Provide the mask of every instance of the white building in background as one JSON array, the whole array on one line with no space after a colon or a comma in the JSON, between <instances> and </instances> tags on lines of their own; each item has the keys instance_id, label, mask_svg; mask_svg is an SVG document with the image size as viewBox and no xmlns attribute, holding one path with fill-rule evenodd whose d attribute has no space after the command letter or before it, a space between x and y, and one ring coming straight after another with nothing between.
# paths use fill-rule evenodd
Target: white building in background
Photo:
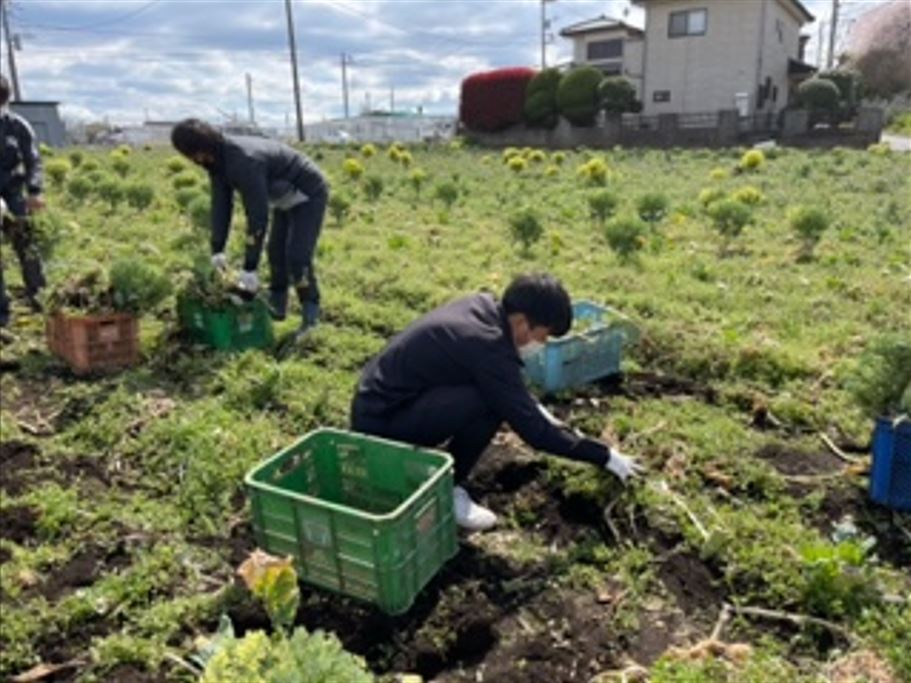
<instances>
[{"instance_id":1,"label":"white building in background","mask_svg":"<svg viewBox=\"0 0 911 683\"><path fill-rule=\"evenodd\" d=\"M636 85L646 115L698 113L738 109L743 116L778 113L788 105L797 84L813 73L814 68L804 63L805 37L801 37L801 28L815 19L800 0L632 0L645 9L645 31L619 21L601 17L565 28L560 33L574 42L574 64L588 64L601 69L607 74L623 75Z\"/></svg>"},{"instance_id":2,"label":"white building in background","mask_svg":"<svg viewBox=\"0 0 911 683\"><path fill-rule=\"evenodd\" d=\"M452 138L456 131L456 118L452 116L367 114L345 119L335 119L305 125L306 142L325 143L364 142L389 143L396 141L404 143L428 141L442 141Z\"/></svg>"},{"instance_id":3,"label":"white building in background","mask_svg":"<svg viewBox=\"0 0 911 683\"><path fill-rule=\"evenodd\" d=\"M571 39L573 43L572 65L588 65L598 68L608 76L623 76L632 82L640 99L642 90L644 35L643 29L603 16L568 26L560 31L561 36Z\"/></svg>"}]
</instances>

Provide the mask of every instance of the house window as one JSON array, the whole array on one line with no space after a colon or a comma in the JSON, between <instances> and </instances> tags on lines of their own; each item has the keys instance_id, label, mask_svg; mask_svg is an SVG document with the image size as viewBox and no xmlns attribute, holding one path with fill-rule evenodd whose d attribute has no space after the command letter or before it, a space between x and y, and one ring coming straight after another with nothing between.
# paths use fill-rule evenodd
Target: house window
<instances>
[{"instance_id":1,"label":"house window","mask_svg":"<svg viewBox=\"0 0 911 683\"><path fill-rule=\"evenodd\" d=\"M588 61L594 61L619 58L623 56L623 39L614 39L610 40L594 41L587 44L587 57Z\"/></svg>"},{"instance_id":2,"label":"house window","mask_svg":"<svg viewBox=\"0 0 911 683\"><path fill-rule=\"evenodd\" d=\"M660 90L658 91L654 91L653 96L653 101L657 103L666 103L671 101L671 92L668 90Z\"/></svg>"},{"instance_id":3,"label":"house window","mask_svg":"<svg viewBox=\"0 0 911 683\"><path fill-rule=\"evenodd\" d=\"M670 14L668 33L669 37L699 36L705 34L707 30L707 9L695 9L684 11L674 12Z\"/></svg>"},{"instance_id":4,"label":"house window","mask_svg":"<svg viewBox=\"0 0 911 683\"><path fill-rule=\"evenodd\" d=\"M623 72L622 63L618 62L613 63L597 65L597 68L601 70L606 76L617 76L622 75Z\"/></svg>"}]
</instances>

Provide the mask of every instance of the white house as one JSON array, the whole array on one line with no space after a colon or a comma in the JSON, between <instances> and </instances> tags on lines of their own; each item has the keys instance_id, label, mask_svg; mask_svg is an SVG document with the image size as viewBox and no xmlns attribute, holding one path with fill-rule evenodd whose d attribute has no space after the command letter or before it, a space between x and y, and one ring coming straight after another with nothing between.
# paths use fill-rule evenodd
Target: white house
<instances>
[{"instance_id":1,"label":"white house","mask_svg":"<svg viewBox=\"0 0 911 683\"><path fill-rule=\"evenodd\" d=\"M573 40L573 65L583 64L594 66L610 76L621 75L632 82L641 96L644 35L643 29L603 16L568 26L560 31L560 35Z\"/></svg>"},{"instance_id":2,"label":"white house","mask_svg":"<svg viewBox=\"0 0 911 683\"><path fill-rule=\"evenodd\" d=\"M797 83L812 73L813 68L803 63L804 40L801 36L801 28L815 19L800 0L632 0L645 9L645 31L604 17L568 27L560 33L574 41L574 62L608 67L605 72L622 73L635 84L646 114L715 112L724 109L738 109L743 116L775 113L786 107Z\"/></svg>"},{"instance_id":3,"label":"white house","mask_svg":"<svg viewBox=\"0 0 911 683\"><path fill-rule=\"evenodd\" d=\"M736 108L744 115L777 112L787 106L792 86L792 76L807 73L801 62L801 28L815 19L799 0L633 0L645 8L646 18L644 61L643 101L645 114L705 112Z\"/></svg>"}]
</instances>

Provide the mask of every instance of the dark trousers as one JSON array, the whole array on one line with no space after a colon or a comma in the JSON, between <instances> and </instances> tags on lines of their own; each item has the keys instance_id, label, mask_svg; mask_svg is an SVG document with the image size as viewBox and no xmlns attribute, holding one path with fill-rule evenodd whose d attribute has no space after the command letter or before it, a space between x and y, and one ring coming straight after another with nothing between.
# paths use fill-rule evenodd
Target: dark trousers
<instances>
[{"instance_id":1,"label":"dark trousers","mask_svg":"<svg viewBox=\"0 0 911 683\"><path fill-rule=\"evenodd\" d=\"M477 388L471 385L434 388L407 405L389 414L373 415L362 399L356 397L352 406L352 430L359 432L425 447L439 447L446 443L446 450L453 456L455 483L461 483L466 479L499 428L501 421L489 408Z\"/></svg>"},{"instance_id":2,"label":"dark trousers","mask_svg":"<svg viewBox=\"0 0 911 683\"><path fill-rule=\"evenodd\" d=\"M12 184L3 189L2 197L9 210L2 222L2 230L11 243L20 263L27 296L34 297L46 284L39 252L34 240L32 226L29 218L24 196L24 187L20 184ZM2 270L0 266L0 316L9 316L10 302L6 292Z\"/></svg>"},{"instance_id":3,"label":"dark trousers","mask_svg":"<svg viewBox=\"0 0 911 683\"><path fill-rule=\"evenodd\" d=\"M289 286L294 286L302 303L319 303L320 295L313 260L327 205L327 193L322 192L308 196L308 200L288 210L275 210L268 245L268 255L271 272L270 289L285 292Z\"/></svg>"}]
</instances>

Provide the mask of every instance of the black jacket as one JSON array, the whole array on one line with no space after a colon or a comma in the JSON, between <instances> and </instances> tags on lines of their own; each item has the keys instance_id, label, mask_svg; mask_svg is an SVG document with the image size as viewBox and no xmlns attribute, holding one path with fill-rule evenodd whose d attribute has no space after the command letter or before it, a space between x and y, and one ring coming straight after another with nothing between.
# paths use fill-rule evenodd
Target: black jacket
<instances>
[{"instance_id":1,"label":"black jacket","mask_svg":"<svg viewBox=\"0 0 911 683\"><path fill-rule=\"evenodd\" d=\"M285 144L265 138L240 136L225 136L225 143L209 172L211 185L212 228L211 245L213 253L223 252L228 239L233 208L233 193L236 189L242 197L248 225L247 245L244 264L245 270L255 270L258 265L268 224L269 201L279 199L296 190L309 197L328 192L326 180L315 164L304 155Z\"/></svg>"},{"instance_id":2,"label":"black jacket","mask_svg":"<svg viewBox=\"0 0 911 683\"><path fill-rule=\"evenodd\" d=\"M357 390L357 402L366 414L381 418L419 398L425 391L442 386L476 385L493 412L509 425L524 441L534 448L557 455L604 466L611 456L608 447L599 441L579 437L568 430L552 424L539 410L537 402L528 391L521 374L522 362L514 343L506 314L496 299L488 294L477 294L456 301L435 310L415 322L394 338L381 353L369 361L362 373Z\"/></svg>"},{"instance_id":3,"label":"black jacket","mask_svg":"<svg viewBox=\"0 0 911 683\"><path fill-rule=\"evenodd\" d=\"M0 113L0 191L4 191L9 187L22 182L30 195L38 195L42 193L43 187L42 162L35 141L35 135L30 125L24 118L13 112L7 110Z\"/></svg>"}]
</instances>

